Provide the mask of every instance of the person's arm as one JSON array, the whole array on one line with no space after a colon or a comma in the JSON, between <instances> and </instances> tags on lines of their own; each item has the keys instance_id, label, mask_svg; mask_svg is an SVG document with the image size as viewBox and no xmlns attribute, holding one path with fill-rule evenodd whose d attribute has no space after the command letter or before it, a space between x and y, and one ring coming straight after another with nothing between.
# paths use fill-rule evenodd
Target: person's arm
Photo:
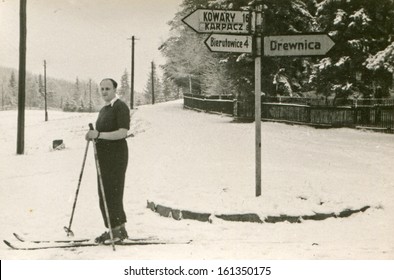
<instances>
[{"instance_id":1,"label":"person's arm","mask_svg":"<svg viewBox=\"0 0 394 280\"><path fill-rule=\"evenodd\" d=\"M124 128L123 128L118 129L118 130L110 132L100 132L100 133L96 130L89 130L87 134L86 135L86 140L100 139L109 140L118 140L126 138L128 130Z\"/></svg>"},{"instance_id":2,"label":"person's arm","mask_svg":"<svg viewBox=\"0 0 394 280\"><path fill-rule=\"evenodd\" d=\"M121 128L115 131L109 132L100 132L98 139L111 140L118 140L123 139L127 137L127 134L128 130L124 128Z\"/></svg>"}]
</instances>

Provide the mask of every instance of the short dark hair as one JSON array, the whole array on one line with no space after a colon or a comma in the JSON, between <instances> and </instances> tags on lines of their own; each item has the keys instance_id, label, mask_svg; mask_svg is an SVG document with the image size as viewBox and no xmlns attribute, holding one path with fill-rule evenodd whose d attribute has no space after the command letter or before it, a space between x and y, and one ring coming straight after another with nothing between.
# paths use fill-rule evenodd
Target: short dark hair
<instances>
[{"instance_id":1,"label":"short dark hair","mask_svg":"<svg viewBox=\"0 0 394 280\"><path fill-rule=\"evenodd\" d=\"M99 83L102 84L100 83L106 80L108 80L112 82L114 89L117 89L117 85L118 85L116 81L111 78L106 78L104 79Z\"/></svg>"}]
</instances>

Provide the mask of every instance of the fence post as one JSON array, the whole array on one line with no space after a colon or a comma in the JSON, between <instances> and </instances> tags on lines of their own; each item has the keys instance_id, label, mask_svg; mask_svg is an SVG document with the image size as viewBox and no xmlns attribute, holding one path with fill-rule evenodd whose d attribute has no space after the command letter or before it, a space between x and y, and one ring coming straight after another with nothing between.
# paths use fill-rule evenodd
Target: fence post
<instances>
[{"instance_id":1,"label":"fence post","mask_svg":"<svg viewBox=\"0 0 394 280\"><path fill-rule=\"evenodd\" d=\"M238 117L238 103L237 99L234 99L233 102L233 117Z\"/></svg>"},{"instance_id":2,"label":"fence post","mask_svg":"<svg viewBox=\"0 0 394 280\"><path fill-rule=\"evenodd\" d=\"M358 114L357 109L358 111L357 107L358 109L357 99L356 99L352 107L353 113L353 122L354 126L357 126L357 118Z\"/></svg>"},{"instance_id":3,"label":"fence post","mask_svg":"<svg viewBox=\"0 0 394 280\"><path fill-rule=\"evenodd\" d=\"M306 118L307 123L311 123L311 104L308 104L308 107L306 107L307 119Z\"/></svg>"}]
</instances>

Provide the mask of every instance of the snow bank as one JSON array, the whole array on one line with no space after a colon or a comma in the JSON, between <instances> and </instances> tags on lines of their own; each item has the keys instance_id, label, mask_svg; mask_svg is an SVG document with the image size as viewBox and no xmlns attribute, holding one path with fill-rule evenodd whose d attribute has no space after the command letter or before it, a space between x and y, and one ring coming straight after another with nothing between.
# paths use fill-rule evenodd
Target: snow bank
<instances>
[{"instance_id":1,"label":"snow bank","mask_svg":"<svg viewBox=\"0 0 394 280\"><path fill-rule=\"evenodd\" d=\"M192 245L154 248L121 248L114 256L109 248L96 247L87 249L33 252L16 252L0 246L1 258L89 259L128 258L156 259L162 258L392 258L394 254L393 200L394 196L394 143L392 135L365 132L348 129L319 129L266 122L262 124L262 197L255 198L254 163L254 124L233 123L231 118L183 110L181 101L151 106L142 106L133 112L131 130L136 136L128 139L130 158L126 181L125 200L129 235L136 237L156 235L162 238L194 239ZM49 122L43 122L44 114L40 111L26 111L26 154L16 157L16 111L0 112L1 121L0 126L0 208L1 238L10 239L14 231L32 238L64 238L63 226L68 224L86 143L84 137L88 123L95 121L97 114L49 112ZM175 208L220 214L255 213L262 217L285 214L290 215L337 212L346 209L357 209L369 204L372 209L345 219L328 219L324 221L306 221L300 224L260 224L227 222L214 220L212 224L187 220L177 221L160 217L145 207L148 200ZM72 228L78 237L93 237L104 231L98 205L95 169L92 151L90 147ZM53 139L63 139L66 149L53 152L50 148ZM312 243L322 244L310 249ZM234 247L234 239L240 245Z\"/></svg>"}]
</instances>

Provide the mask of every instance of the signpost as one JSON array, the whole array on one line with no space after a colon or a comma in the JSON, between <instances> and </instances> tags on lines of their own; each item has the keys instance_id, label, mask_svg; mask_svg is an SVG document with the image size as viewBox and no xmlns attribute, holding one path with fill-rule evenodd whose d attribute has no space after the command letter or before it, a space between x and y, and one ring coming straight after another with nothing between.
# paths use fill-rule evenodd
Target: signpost
<instances>
[{"instance_id":1,"label":"signpost","mask_svg":"<svg viewBox=\"0 0 394 280\"><path fill-rule=\"evenodd\" d=\"M210 33L210 36L204 42L210 51L215 52L254 53L255 65L255 131L256 189L256 197L261 196L261 67L262 46L264 51L264 56L308 56L325 55L335 44L327 34L302 34L292 35L270 36L264 37L264 42L262 45L263 29L263 6L261 0L254 1L255 8L253 13L248 11L216 10L202 9L197 9L181 20L190 27L197 33Z\"/></svg>"},{"instance_id":2,"label":"signpost","mask_svg":"<svg viewBox=\"0 0 394 280\"><path fill-rule=\"evenodd\" d=\"M252 53L252 36L246 35L240 35L218 34L212 34L205 40L205 44L211 52L231 52L248 53Z\"/></svg>"},{"instance_id":3,"label":"signpost","mask_svg":"<svg viewBox=\"0 0 394 280\"><path fill-rule=\"evenodd\" d=\"M255 19L256 21L255 44L254 48L255 48L255 99L255 196L257 197L261 195L261 70L262 66L261 62L262 50L261 46L263 29L263 24L262 5L261 1L256 3L256 15Z\"/></svg>"},{"instance_id":4,"label":"signpost","mask_svg":"<svg viewBox=\"0 0 394 280\"><path fill-rule=\"evenodd\" d=\"M261 52L262 20L262 6L259 2L255 13L248 11L218 10L197 9L181 20L197 33L212 33L204 42L210 51L217 52L252 53L255 49L255 112L256 134L255 145L256 143L256 196L261 196ZM255 43L253 47L253 41L252 32L254 33L255 39Z\"/></svg>"},{"instance_id":5,"label":"signpost","mask_svg":"<svg viewBox=\"0 0 394 280\"><path fill-rule=\"evenodd\" d=\"M264 56L304 56L325 55L335 44L327 34L298 34L296 35L268 36L264 37Z\"/></svg>"},{"instance_id":6,"label":"signpost","mask_svg":"<svg viewBox=\"0 0 394 280\"><path fill-rule=\"evenodd\" d=\"M185 24L192 28L195 32L200 33L223 33L246 34L250 34L250 23L251 13L247 11L219 10L197 9L190 14L181 20L185 23Z\"/></svg>"}]
</instances>

